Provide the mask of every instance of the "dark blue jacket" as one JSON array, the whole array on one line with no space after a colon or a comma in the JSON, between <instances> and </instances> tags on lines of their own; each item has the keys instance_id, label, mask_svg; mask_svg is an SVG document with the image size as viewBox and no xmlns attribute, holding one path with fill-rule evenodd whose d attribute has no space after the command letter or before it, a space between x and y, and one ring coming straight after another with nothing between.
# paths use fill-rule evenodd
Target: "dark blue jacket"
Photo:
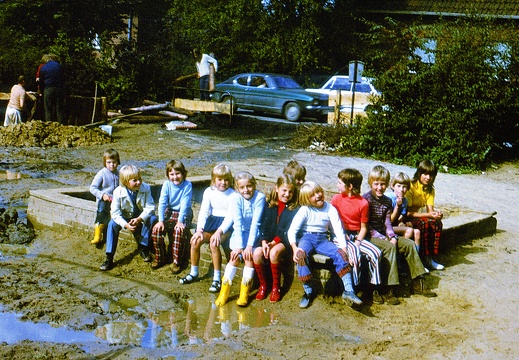
<instances>
[{"instance_id":1,"label":"dark blue jacket","mask_svg":"<svg viewBox=\"0 0 519 360\"><path fill-rule=\"evenodd\" d=\"M44 87L59 87L59 88L63 87L64 82L62 68L58 62L51 60L46 63L40 70L40 77L44 83Z\"/></svg>"},{"instance_id":2,"label":"dark blue jacket","mask_svg":"<svg viewBox=\"0 0 519 360\"><path fill-rule=\"evenodd\" d=\"M286 207L282 212L278 223L277 220L278 206L274 207L266 207L264 210L261 221L260 231L260 235L257 242L254 247L261 246L261 240L272 241L277 235L281 240L281 241L288 250L292 249L288 241L287 232L295 215L300 207L296 207L294 210L290 210Z\"/></svg>"}]
</instances>

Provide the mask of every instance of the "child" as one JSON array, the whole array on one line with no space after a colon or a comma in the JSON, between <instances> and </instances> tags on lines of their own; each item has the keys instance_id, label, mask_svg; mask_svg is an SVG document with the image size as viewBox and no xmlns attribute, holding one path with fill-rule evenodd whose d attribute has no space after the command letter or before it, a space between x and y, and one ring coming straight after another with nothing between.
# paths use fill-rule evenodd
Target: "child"
<instances>
[{"instance_id":1,"label":"child","mask_svg":"<svg viewBox=\"0 0 519 360\"><path fill-rule=\"evenodd\" d=\"M102 243L103 238L106 238L106 227L110 219L110 206L115 188L119 185L119 174L117 169L120 163L120 157L117 151L113 149L108 149L104 151L103 158L103 162L104 168L96 174L90 186L90 193L96 197L97 209L95 222L94 237L91 241L92 244L97 245Z\"/></svg>"},{"instance_id":2,"label":"child","mask_svg":"<svg viewBox=\"0 0 519 360\"><path fill-rule=\"evenodd\" d=\"M369 203L360 194L363 177L361 173L355 169L343 169L338 174L338 180L337 187L340 193L333 196L331 203L337 210L341 219L342 225L348 244L349 255L353 258L354 279L357 272L360 266L360 254L363 254L368 260L368 267L370 275L370 283L376 285L380 285L380 276L379 263L381 252L375 245L369 242L368 230L369 210ZM358 279L354 282L358 285ZM357 278L361 276L357 273Z\"/></svg>"},{"instance_id":3,"label":"child","mask_svg":"<svg viewBox=\"0 0 519 360\"><path fill-rule=\"evenodd\" d=\"M257 300L262 300L266 298L267 294L267 265L269 262L272 276L272 288L270 298L271 303L279 301L281 297L280 281L281 275L281 262L290 247L287 236L287 232L292 220L298 209L298 206L295 181L292 176L285 174L277 178L276 184L270 193L267 198L267 206L264 211L261 221L260 230L260 243L256 244L253 255L254 267L258 276L260 285L256 297Z\"/></svg>"},{"instance_id":4,"label":"child","mask_svg":"<svg viewBox=\"0 0 519 360\"><path fill-rule=\"evenodd\" d=\"M152 268L156 269L164 264L166 252L165 248L164 237L166 233L168 234L170 250L172 259L171 270L173 274L179 273L185 256L186 249L189 243L190 233L189 228L193 217L192 208L192 183L186 179L187 175L187 170L182 162L176 160L172 160L166 164L166 175L167 179L162 186L159 199L158 212L158 221L153 228L152 237L155 254L155 259L152 264Z\"/></svg>"},{"instance_id":5,"label":"child","mask_svg":"<svg viewBox=\"0 0 519 360\"><path fill-rule=\"evenodd\" d=\"M201 205L198 217L196 233L191 237L191 255L190 253L191 266L190 273L179 280L180 284L189 284L199 280L198 272L198 268L200 257L200 249L203 243L210 243L211 256L214 268L213 280L208 292L215 293L219 291L220 287L222 257L220 249L220 239L214 242L210 242L210 237L222 223L227 213L230 197L234 193L232 172L228 166L224 164L219 164L214 167L211 174L211 185L204 191ZM226 241L230 237L230 231L223 235L222 241Z\"/></svg>"},{"instance_id":6,"label":"child","mask_svg":"<svg viewBox=\"0 0 519 360\"><path fill-rule=\"evenodd\" d=\"M293 250L293 259L297 266L299 277L303 284L304 294L299 304L300 308L307 308L315 296L315 292L312 286L312 274L308 266L310 255L314 252L330 257L333 261L337 273L342 280L344 285L343 300L351 305L361 305L362 301L357 297L353 289L351 267L348 261L347 246L338 212L334 207L324 200L324 191L321 186L313 182L308 181L303 184L299 191L299 202L301 207L295 215L287 234L289 242ZM339 245L335 245L329 238L328 233L332 228L335 234ZM302 237L297 241L297 236L301 230Z\"/></svg>"},{"instance_id":7,"label":"child","mask_svg":"<svg viewBox=\"0 0 519 360\"><path fill-rule=\"evenodd\" d=\"M391 181L391 189L394 190L386 195L392 200L393 211L391 213L391 222L394 230L397 235L403 236L406 238L414 240L417 251L420 249L420 233L419 229L413 229L412 224L407 223L407 213L408 201L405 196L410 186L410 180L407 174L400 172L395 175Z\"/></svg>"},{"instance_id":8,"label":"child","mask_svg":"<svg viewBox=\"0 0 519 360\"><path fill-rule=\"evenodd\" d=\"M441 270L445 269L443 265L435 262L431 257L438 254L440 239L443 225L441 221L443 217L442 213L434 209L434 201L435 195L434 182L437 175L438 169L432 161L428 160L424 160L418 166L406 196L408 203L408 216L411 220L413 227L419 230L422 237L422 245L420 251L424 258L425 265L432 269ZM425 208L425 213L420 209Z\"/></svg>"},{"instance_id":9,"label":"child","mask_svg":"<svg viewBox=\"0 0 519 360\"><path fill-rule=\"evenodd\" d=\"M100 266L100 270L105 271L113 268L113 259L117 247L119 234L121 229L125 228L132 232L135 239L137 241L141 257L147 262L151 261L148 252L149 239L152 227L156 220L154 213L155 207L150 186L142 181L140 172L138 168L132 165L125 165L119 170L120 185L114 190L111 206L111 219L107 228L106 259L104 263Z\"/></svg>"},{"instance_id":10,"label":"child","mask_svg":"<svg viewBox=\"0 0 519 360\"><path fill-rule=\"evenodd\" d=\"M382 283L387 286L382 295L382 299L389 304L396 305L400 303L398 299L394 296L393 287L399 286L399 278L397 260L397 252L404 256L409 267L412 283L412 290L415 294L419 294L428 297L433 297L437 295L425 287L423 277L426 272L412 240L397 237L392 227L391 222L390 215L392 211L392 204L390 199L384 194L390 179L390 173L385 167L378 165L369 172L368 182L372 190L362 196L369 202L370 216L368 224L371 238L370 241L382 251L382 257L381 262L385 267L382 278Z\"/></svg>"},{"instance_id":11,"label":"child","mask_svg":"<svg viewBox=\"0 0 519 360\"><path fill-rule=\"evenodd\" d=\"M248 172L239 172L235 177L235 182L237 193L231 195L228 214L218 229L211 238L213 242L229 229L232 222L234 230L230 238L229 244L231 250L230 259L225 269L221 290L215 304L220 307L224 305L227 301L232 283L237 270L237 265L243 260L245 263L240 290L240 294L236 304L239 306L246 306L248 303L248 298L254 274L253 253L253 246L256 242L259 235L260 221L265 205L265 195L256 190L256 180L253 175Z\"/></svg>"},{"instance_id":12,"label":"child","mask_svg":"<svg viewBox=\"0 0 519 360\"><path fill-rule=\"evenodd\" d=\"M297 161L296 160L292 160L287 163L283 170L283 174L287 174L292 176L295 180L296 186L298 189L305 181L306 175L307 173L306 168Z\"/></svg>"}]
</instances>

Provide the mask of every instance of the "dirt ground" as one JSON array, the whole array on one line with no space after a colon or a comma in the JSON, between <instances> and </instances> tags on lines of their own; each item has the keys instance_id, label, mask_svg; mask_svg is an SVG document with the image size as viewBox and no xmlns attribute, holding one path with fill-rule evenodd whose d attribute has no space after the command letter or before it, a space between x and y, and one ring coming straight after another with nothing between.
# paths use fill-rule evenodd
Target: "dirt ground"
<instances>
[{"instance_id":1,"label":"dirt ground","mask_svg":"<svg viewBox=\"0 0 519 360\"><path fill-rule=\"evenodd\" d=\"M234 285L229 303L219 310L211 305L215 297L207 291L210 277L191 285L181 285L167 267L154 271L140 259L132 242L122 242L117 251L115 268L107 273L97 270L104 259L104 250L94 248L88 241L91 234L67 229L41 228L31 246L0 245L0 311L22 315L19 320L82 333L88 337L75 340L74 335L62 335L53 343L31 336L24 342L0 340L0 357L6 359L223 359L347 359L519 359L519 305L517 285L517 238L519 163L507 163L481 174L471 175L439 174L436 182L438 206L458 206L485 212L497 211L498 229L497 235L462 243L441 254L439 259L446 267L444 271L433 271L426 281L438 294L438 298L407 296L403 286L399 306L366 304L357 311L345 306L338 297L320 295L307 310L297 307L303 290L296 279L279 304L252 300L247 308L238 308L235 303L239 287ZM189 172L188 176L208 175L215 164L226 161L234 171L247 170L256 175L275 177L289 159L297 159L309 169L307 179L317 181L327 189L335 189L336 174L343 167L355 167L366 176L371 167L380 163L371 160L318 154L287 146L296 129L294 125L259 122L242 118L232 128L212 127L191 131L167 131L162 124L130 124L122 122L113 126L113 143L74 147L0 147L0 173L9 171L10 180L0 178L0 207L16 208L24 217L29 190L68 186L87 186L102 165L101 153L109 146L119 150L123 164L135 164L143 169L144 181L162 179L166 162L172 159L182 159ZM414 168L385 163L391 172L404 171L412 175ZM11 325L4 325L2 339L6 339Z\"/></svg>"}]
</instances>

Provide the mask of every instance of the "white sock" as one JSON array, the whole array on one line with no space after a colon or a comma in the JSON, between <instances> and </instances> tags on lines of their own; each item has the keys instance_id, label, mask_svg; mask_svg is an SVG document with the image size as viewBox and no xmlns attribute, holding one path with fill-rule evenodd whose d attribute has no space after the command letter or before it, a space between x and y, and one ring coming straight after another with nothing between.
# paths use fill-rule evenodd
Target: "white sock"
<instances>
[{"instance_id":1,"label":"white sock","mask_svg":"<svg viewBox=\"0 0 519 360\"><path fill-rule=\"evenodd\" d=\"M237 268L234 266L230 265L226 265L224 274L224 278L227 279L232 285L232 280L233 280L236 274Z\"/></svg>"},{"instance_id":2,"label":"white sock","mask_svg":"<svg viewBox=\"0 0 519 360\"><path fill-rule=\"evenodd\" d=\"M191 266L190 275L193 276L198 276L198 266Z\"/></svg>"},{"instance_id":3,"label":"white sock","mask_svg":"<svg viewBox=\"0 0 519 360\"><path fill-rule=\"evenodd\" d=\"M221 277L221 270L214 270L213 276L213 280L218 281L220 281Z\"/></svg>"},{"instance_id":4,"label":"white sock","mask_svg":"<svg viewBox=\"0 0 519 360\"><path fill-rule=\"evenodd\" d=\"M243 274L242 283L244 284L248 284L251 279L252 281L252 279L254 275L254 268L245 266L243 270Z\"/></svg>"}]
</instances>

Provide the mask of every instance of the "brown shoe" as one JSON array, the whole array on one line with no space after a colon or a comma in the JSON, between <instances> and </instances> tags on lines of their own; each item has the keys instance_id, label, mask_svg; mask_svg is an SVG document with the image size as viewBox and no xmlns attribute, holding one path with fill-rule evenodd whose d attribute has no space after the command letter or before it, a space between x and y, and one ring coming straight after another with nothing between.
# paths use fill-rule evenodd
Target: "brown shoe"
<instances>
[{"instance_id":1,"label":"brown shoe","mask_svg":"<svg viewBox=\"0 0 519 360\"><path fill-rule=\"evenodd\" d=\"M382 297L385 303L386 303L389 305L396 305L400 304L400 302L397 297L394 296L393 289L391 288L389 288L387 292L384 294L382 294Z\"/></svg>"},{"instance_id":2,"label":"brown shoe","mask_svg":"<svg viewBox=\"0 0 519 360\"><path fill-rule=\"evenodd\" d=\"M384 300L377 290L374 290L372 294L372 302L375 304L380 304L378 305L384 304Z\"/></svg>"},{"instance_id":3,"label":"brown shoe","mask_svg":"<svg viewBox=\"0 0 519 360\"><path fill-rule=\"evenodd\" d=\"M178 265L174 263L172 263L170 268L173 274L177 274L181 272L181 267Z\"/></svg>"},{"instance_id":4,"label":"brown shoe","mask_svg":"<svg viewBox=\"0 0 519 360\"><path fill-rule=\"evenodd\" d=\"M425 296L426 297L435 297L438 295L437 294L426 287L423 277L419 277L412 280L411 291L412 294Z\"/></svg>"},{"instance_id":5,"label":"brown shoe","mask_svg":"<svg viewBox=\"0 0 519 360\"><path fill-rule=\"evenodd\" d=\"M155 270L161 267L162 265L162 263L154 261L151 263L151 267L154 271Z\"/></svg>"}]
</instances>

